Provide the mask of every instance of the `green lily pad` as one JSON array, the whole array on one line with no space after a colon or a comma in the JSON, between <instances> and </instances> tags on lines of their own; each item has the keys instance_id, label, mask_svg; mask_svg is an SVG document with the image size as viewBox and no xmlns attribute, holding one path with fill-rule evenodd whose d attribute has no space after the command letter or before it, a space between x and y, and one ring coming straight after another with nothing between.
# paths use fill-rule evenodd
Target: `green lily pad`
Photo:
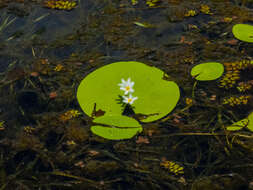
<instances>
[{"instance_id":1,"label":"green lily pad","mask_svg":"<svg viewBox=\"0 0 253 190\"><path fill-rule=\"evenodd\" d=\"M174 81L168 81L164 79L165 73L159 69L144 64L139 62L129 61L131 62L118 62L107 65L100 68L87 75L81 82L77 91L77 98L82 110L91 117L94 110L94 106L96 105L96 110L104 111L104 115L121 115L123 111L122 106L117 100L119 96L123 96L124 92L120 88L118 84L121 83L121 79L127 80L129 77L134 83L134 91L132 95L139 98L131 105L136 114L145 115L141 120L143 122L149 122L157 120L165 116L175 108L180 96L179 86Z\"/></svg>"},{"instance_id":2,"label":"green lily pad","mask_svg":"<svg viewBox=\"0 0 253 190\"><path fill-rule=\"evenodd\" d=\"M234 36L238 39L245 42L249 42L252 43L253 41L253 27L252 25L244 24L237 24L233 26L232 31Z\"/></svg>"},{"instance_id":3,"label":"green lily pad","mask_svg":"<svg viewBox=\"0 0 253 190\"><path fill-rule=\"evenodd\" d=\"M193 67L191 71L191 76L195 78L197 80L201 81L205 81L214 80L222 76L223 72L224 72L224 68L223 64L215 62L207 62L209 63L205 63L199 64Z\"/></svg>"},{"instance_id":4,"label":"green lily pad","mask_svg":"<svg viewBox=\"0 0 253 190\"><path fill-rule=\"evenodd\" d=\"M92 121L96 124L91 127L91 131L95 134L104 138L112 140L116 140L129 139L136 135L137 133L141 133L142 131L142 127L138 122L138 121L130 117L119 115L111 115L109 116L102 116L95 119Z\"/></svg>"},{"instance_id":5,"label":"green lily pad","mask_svg":"<svg viewBox=\"0 0 253 190\"><path fill-rule=\"evenodd\" d=\"M231 131L235 131L240 130L248 125L249 120L247 119L249 118L246 118L241 120L237 122L236 122L231 125L226 127L227 130Z\"/></svg>"},{"instance_id":6,"label":"green lily pad","mask_svg":"<svg viewBox=\"0 0 253 190\"><path fill-rule=\"evenodd\" d=\"M231 131L236 131L241 129L245 127L249 129L249 130L253 132L253 111L248 117L243 119L239 121L234 123L231 125L225 128L228 130Z\"/></svg>"},{"instance_id":7,"label":"green lily pad","mask_svg":"<svg viewBox=\"0 0 253 190\"><path fill-rule=\"evenodd\" d=\"M249 122L247 127L249 130L253 132L253 111L248 117Z\"/></svg>"}]
</instances>

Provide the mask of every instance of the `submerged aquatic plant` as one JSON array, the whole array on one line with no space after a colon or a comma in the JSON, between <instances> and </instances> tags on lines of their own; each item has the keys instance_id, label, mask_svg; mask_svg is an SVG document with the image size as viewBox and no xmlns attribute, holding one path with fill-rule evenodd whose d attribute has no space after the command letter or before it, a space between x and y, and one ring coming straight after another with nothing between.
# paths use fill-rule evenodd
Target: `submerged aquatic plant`
<instances>
[{"instance_id":1,"label":"submerged aquatic plant","mask_svg":"<svg viewBox=\"0 0 253 190\"><path fill-rule=\"evenodd\" d=\"M155 7L162 1L160 0L146 0L146 4L150 7Z\"/></svg>"},{"instance_id":2,"label":"submerged aquatic plant","mask_svg":"<svg viewBox=\"0 0 253 190\"><path fill-rule=\"evenodd\" d=\"M249 80L251 81L244 82L240 82L237 87L237 88L240 92L244 92L251 89L253 85L253 80Z\"/></svg>"},{"instance_id":3,"label":"submerged aquatic plant","mask_svg":"<svg viewBox=\"0 0 253 190\"><path fill-rule=\"evenodd\" d=\"M138 0L131 0L132 5L137 5L138 4Z\"/></svg>"},{"instance_id":4,"label":"submerged aquatic plant","mask_svg":"<svg viewBox=\"0 0 253 190\"><path fill-rule=\"evenodd\" d=\"M197 12L194 10L189 10L183 15L186 17L192 17L197 15Z\"/></svg>"},{"instance_id":5,"label":"submerged aquatic plant","mask_svg":"<svg viewBox=\"0 0 253 190\"><path fill-rule=\"evenodd\" d=\"M223 104L225 104L229 105L233 107L234 106L241 105L245 105L250 101L248 100L252 97L248 95L242 95L238 97L237 96L233 96L226 98L223 99Z\"/></svg>"},{"instance_id":6,"label":"submerged aquatic plant","mask_svg":"<svg viewBox=\"0 0 253 190\"><path fill-rule=\"evenodd\" d=\"M241 61L237 61L228 63L224 63L225 69L225 75L221 78L219 86L220 87L227 89L234 87L234 86L239 79L241 78L240 73L241 71L246 69L252 65L252 60L243 60ZM240 88L240 85L238 90L243 89L242 85Z\"/></svg>"},{"instance_id":7,"label":"submerged aquatic plant","mask_svg":"<svg viewBox=\"0 0 253 190\"><path fill-rule=\"evenodd\" d=\"M44 6L48 8L54 9L65 10L71 10L76 7L77 4L76 1L62 0L48 0L44 2Z\"/></svg>"},{"instance_id":8,"label":"submerged aquatic plant","mask_svg":"<svg viewBox=\"0 0 253 190\"><path fill-rule=\"evenodd\" d=\"M0 35L3 30L4 30L16 20L16 18L10 19L9 20L10 16L8 16L6 17L4 13L3 16L0 17L1 22L0 23Z\"/></svg>"},{"instance_id":9,"label":"submerged aquatic plant","mask_svg":"<svg viewBox=\"0 0 253 190\"><path fill-rule=\"evenodd\" d=\"M5 121L0 121L0 130L4 130L5 129L4 125Z\"/></svg>"},{"instance_id":10,"label":"submerged aquatic plant","mask_svg":"<svg viewBox=\"0 0 253 190\"><path fill-rule=\"evenodd\" d=\"M161 166L167 169L172 173L176 175L184 174L184 168L176 163L172 161L164 161L160 163Z\"/></svg>"},{"instance_id":11,"label":"submerged aquatic plant","mask_svg":"<svg viewBox=\"0 0 253 190\"><path fill-rule=\"evenodd\" d=\"M73 118L75 118L79 116L80 115L82 114L77 110L71 109L73 110L70 110L66 112L64 112L64 113L60 115L60 120L64 122L65 122Z\"/></svg>"},{"instance_id":12,"label":"submerged aquatic plant","mask_svg":"<svg viewBox=\"0 0 253 190\"><path fill-rule=\"evenodd\" d=\"M205 4L201 5L200 10L202 13L207 14L212 14L210 10L210 7L207 5L203 5Z\"/></svg>"},{"instance_id":13,"label":"submerged aquatic plant","mask_svg":"<svg viewBox=\"0 0 253 190\"><path fill-rule=\"evenodd\" d=\"M232 88L236 83L236 81L240 79L240 71L238 70L234 70L236 71L230 71L226 72L226 73L222 78L220 81L219 87L222 87L228 89L228 88Z\"/></svg>"}]
</instances>

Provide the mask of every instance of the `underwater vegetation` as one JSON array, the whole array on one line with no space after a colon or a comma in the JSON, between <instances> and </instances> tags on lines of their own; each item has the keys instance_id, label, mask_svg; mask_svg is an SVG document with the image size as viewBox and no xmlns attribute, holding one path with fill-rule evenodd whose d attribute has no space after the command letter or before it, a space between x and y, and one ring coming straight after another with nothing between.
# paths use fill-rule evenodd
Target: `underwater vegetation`
<instances>
[{"instance_id":1,"label":"underwater vegetation","mask_svg":"<svg viewBox=\"0 0 253 190\"><path fill-rule=\"evenodd\" d=\"M73 118L75 118L79 116L80 115L82 114L77 110L70 110L66 112L59 116L61 117L59 119L64 122L65 122Z\"/></svg>"},{"instance_id":2,"label":"underwater vegetation","mask_svg":"<svg viewBox=\"0 0 253 190\"><path fill-rule=\"evenodd\" d=\"M252 60L244 60L240 61L227 63L224 63L225 71L225 75L221 78L219 86L228 89L234 87L237 81L241 79L241 78L240 74L243 70L252 68ZM242 82L240 86L239 88L243 88L243 84ZM250 84L248 83L247 83L248 85Z\"/></svg>"},{"instance_id":3,"label":"underwater vegetation","mask_svg":"<svg viewBox=\"0 0 253 190\"><path fill-rule=\"evenodd\" d=\"M54 9L65 10L71 10L77 6L77 2L73 0L67 1L69 0L47 0L44 2L44 6L48 8Z\"/></svg>"},{"instance_id":4,"label":"underwater vegetation","mask_svg":"<svg viewBox=\"0 0 253 190\"><path fill-rule=\"evenodd\" d=\"M181 166L172 161L165 161L167 160L163 161L160 163L161 166L167 169L172 173L176 175L184 174L184 168Z\"/></svg>"},{"instance_id":5,"label":"underwater vegetation","mask_svg":"<svg viewBox=\"0 0 253 190\"><path fill-rule=\"evenodd\" d=\"M223 104L227 104L231 106L243 105L244 103L244 105L248 104L248 102L251 97L252 96L248 96L242 95L238 97L234 96L233 96L226 98L223 99Z\"/></svg>"},{"instance_id":6,"label":"underwater vegetation","mask_svg":"<svg viewBox=\"0 0 253 190\"><path fill-rule=\"evenodd\" d=\"M15 189L68 190L88 189L95 190L108 189L123 190L128 189L219 190L228 189L233 190L252 189L252 160L253 156L252 125L252 51L252 43L244 40L250 40L252 34L237 24L252 25L252 1L234 1L218 0L206 1L168 0L164 1L118 0L102 0L68 1L27 1L19 0L14 1L4 0L3 16L1 33L0 54L0 85L0 189L4 190ZM69 12L70 2L76 3ZM233 27L238 31L233 34Z\"/></svg>"}]
</instances>

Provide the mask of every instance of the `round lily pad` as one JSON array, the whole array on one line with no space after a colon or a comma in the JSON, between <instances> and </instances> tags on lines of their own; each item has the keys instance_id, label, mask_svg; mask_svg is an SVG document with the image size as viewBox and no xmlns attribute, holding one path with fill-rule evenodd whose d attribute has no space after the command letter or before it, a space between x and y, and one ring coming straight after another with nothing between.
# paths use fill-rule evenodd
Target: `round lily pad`
<instances>
[{"instance_id":1,"label":"round lily pad","mask_svg":"<svg viewBox=\"0 0 253 190\"><path fill-rule=\"evenodd\" d=\"M138 97L131 106L136 114L144 116L140 120L143 122L149 122L157 120L165 116L174 109L179 99L180 95L179 87L175 82L166 80L164 79L165 73L159 69L139 62L129 61L131 62L118 62L107 65L100 68L87 75L81 82L77 91L77 99L82 109L87 115L92 116L94 109L97 110L103 111L105 115L121 115L123 112L122 104L118 102L119 96L124 96L124 92L120 88L119 83L121 83L122 79L127 80L129 77L134 83L132 97Z\"/></svg>"},{"instance_id":2,"label":"round lily pad","mask_svg":"<svg viewBox=\"0 0 253 190\"><path fill-rule=\"evenodd\" d=\"M138 122L138 121L130 117L119 115L111 115L107 116L102 116L95 119L92 121L96 124L91 127L91 131L95 134L104 138L112 140L116 140L129 139L131 138L138 133L142 133L142 127Z\"/></svg>"},{"instance_id":3,"label":"round lily pad","mask_svg":"<svg viewBox=\"0 0 253 190\"><path fill-rule=\"evenodd\" d=\"M233 26L232 31L235 37L240 40L245 42L249 42L252 43L253 41L253 27L252 25L244 24L237 24Z\"/></svg>"},{"instance_id":4,"label":"round lily pad","mask_svg":"<svg viewBox=\"0 0 253 190\"><path fill-rule=\"evenodd\" d=\"M203 81L207 81L214 80L222 76L223 72L224 72L224 68L223 64L215 62L207 62L209 63L205 63L199 64L193 67L191 71L191 76L195 78L196 80Z\"/></svg>"}]
</instances>

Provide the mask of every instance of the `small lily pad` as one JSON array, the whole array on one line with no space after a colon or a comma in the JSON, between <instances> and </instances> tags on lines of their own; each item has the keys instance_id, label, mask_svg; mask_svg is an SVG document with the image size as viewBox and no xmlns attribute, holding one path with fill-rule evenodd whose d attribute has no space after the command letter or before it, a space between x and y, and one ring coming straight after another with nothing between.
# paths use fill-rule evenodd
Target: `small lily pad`
<instances>
[{"instance_id":1,"label":"small lily pad","mask_svg":"<svg viewBox=\"0 0 253 190\"><path fill-rule=\"evenodd\" d=\"M214 80L222 76L223 72L224 72L224 68L223 64L215 62L207 62L209 63L205 63L199 64L193 67L191 71L191 76L195 78L197 80L201 81L205 81Z\"/></svg>"},{"instance_id":2,"label":"small lily pad","mask_svg":"<svg viewBox=\"0 0 253 190\"><path fill-rule=\"evenodd\" d=\"M232 31L235 37L240 40L246 42L248 42L253 43L253 27L252 25L244 24L237 24L233 26Z\"/></svg>"},{"instance_id":3,"label":"small lily pad","mask_svg":"<svg viewBox=\"0 0 253 190\"><path fill-rule=\"evenodd\" d=\"M253 132L253 111L248 117L249 122L247 127L249 130Z\"/></svg>"},{"instance_id":4,"label":"small lily pad","mask_svg":"<svg viewBox=\"0 0 253 190\"><path fill-rule=\"evenodd\" d=\"M95 119L93 121L95 125L92 126L91 129L92 132L97 135L110 140L116 140L129 139L136 135L137 133L141 133L142 131L142 127L138 122L138 121L130 117L119 115L109 115L107 116L102 116Z\"/></svg>"},{"instance_id":5,"label":"small lily pad","mask_svg":"<svg viewBox=\"0 0 253 190\"><path fill-rule=\"evenodd\" d=\"M235 131L240 130L248 125L249 121L248 118L246 118L241 120L237 122L236 122L231 125L226 127L227 130L231 131Z\"/></svg>"},{"instance_id":6,"label":"small lily pad","mask_svg":"<svg viewBox=\"0 0 253 190\"><path fill-rule=\"evenodd\" d=\"M245 127L251 131L253 132L253 111L248 117L241 120L232 124L232 125L226 127L227 130L232 131L236 131L241 129Z\"/></svg>"}]
</instances>

